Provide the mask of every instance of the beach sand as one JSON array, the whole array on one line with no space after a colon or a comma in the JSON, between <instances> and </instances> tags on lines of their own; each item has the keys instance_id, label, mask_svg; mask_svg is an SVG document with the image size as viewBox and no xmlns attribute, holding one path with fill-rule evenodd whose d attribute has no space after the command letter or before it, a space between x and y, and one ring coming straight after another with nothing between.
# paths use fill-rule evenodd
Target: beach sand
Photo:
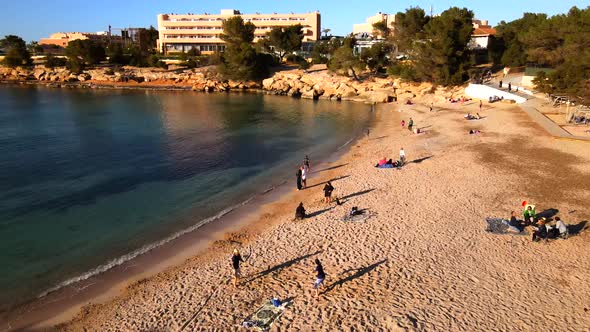
<instances>
[{"instance_id":1,"label":"beach sand","mask_svg":"<svg viewBox=\"0 0 590 332\"><path fill-rule=\"evenodd\" d=\"M436 112L428 112L429 99L423 99L421 104L406 106L386 104L376 106L376 123L368 138L361 139L340 159L324 169L313 168L306 190L290 193L277 202L267 205L250 225L212 244L209 250L155 276L129 285L122 294L104 303L88 305L71 321L56 328L63 331L175 331L244 330L240 323L271 297L291 300L292 304L274 324L271 331L342 331L375 330L402 331L588 331L590 322L590 261L590 231L586 230L565 240L532 243L529 236L497 235L485 231L485 217L509 217L511 209L521 213L521 201L526 200L536 205L537 212L554 208L565 222L575 225L590 219L590 145L586 142L553 139L514 105L484 104L482 121L465 121L463 114L478 112L478 103L434 105ZM236 246L250 259L242 268L243 276L237 289L232 286L231 251ZM327 277L319 300L313 297L313 262L317 257L323 262ZM404 147L409 163L401 169L379 169L372 167L382 157L397 159L400 147ZM323 183L331 178L335 194L344 204L340 206L323 204ZM345 222L341 220L353 205L365 210L369 218L361 222ZM399 121L410 117L427 133L416 135L400 128ZM302 221L293 221L294 211L300 200L312 216ZM469 129L481 129L482 135L467 135Z\"/></svg>"}]
</instances>

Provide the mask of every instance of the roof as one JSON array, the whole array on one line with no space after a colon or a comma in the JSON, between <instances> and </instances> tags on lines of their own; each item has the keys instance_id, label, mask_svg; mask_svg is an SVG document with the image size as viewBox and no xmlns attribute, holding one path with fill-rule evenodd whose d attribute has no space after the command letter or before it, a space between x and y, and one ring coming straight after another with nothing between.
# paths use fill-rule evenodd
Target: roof
<instances>
[{"instance_id":1,"label":"roof","mask_svg":"<svg viewBox=\"0 0 590 332\"><path fill-rule=\"evenodd\" d=\"M495 35L496 33L496 29L492 28L482 27L478 27L480 28L475 28L472 33L472 35Z\"/></svg>"}]
</instances>

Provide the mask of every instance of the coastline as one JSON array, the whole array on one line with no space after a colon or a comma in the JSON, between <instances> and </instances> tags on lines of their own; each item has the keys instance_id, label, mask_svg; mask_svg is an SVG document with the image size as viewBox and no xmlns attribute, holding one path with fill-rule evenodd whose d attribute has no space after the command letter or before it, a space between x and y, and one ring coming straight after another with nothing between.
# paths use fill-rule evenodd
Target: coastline
<instances>
[{"instance_id":1,"label":"coastline","mask_svg":"<svg viewBox=\"0 0 590 332\"><path fill-rule=\"evenodd\" d=\"M162 244L147 250L124 262L92 276L48 291L36 299L5 312L0 313L1 320L6 320L6 329L2 326L1 331L47 329L70 320L82 311L85 306L105 303L129 291L129 289L167 271L182 268L189 261L213 254L217 249L218 245L237 235L241 240L245 233L248 238L260 234L273 224L263 225L257 221L268 215L269 211L273 210L272 206L290 200L294 193L292 181L283 180L277 185L273 185L255 194L246 200L221 211L216 215L200 221L188 231L182 231L180 235L174 234ZM350 139L327 155L313 161L317 168L323 167L341 159L358 140L362 139L364 132ZM372 127L374 120L370 119L368 125Z\"/></svg>"},{"instance_id":2,"label":"coastline","mask_svg":"<svg viewBox=\"0 0 590 332\"><path fill-rule=\"evenodd\" d=\"M544 328L559 330L582 328L590 323L586 313L590 289L578 286L588 284L589 253L583 249L589 241L589 233L582 228L579 235L547 244L531 243L529 237L490 234L483 230L486 216L500 216L517 207L524 196L542 208L559 210L571 225L584 225L590 212L586 206L590 153L577 142L554 140L517 107L500 105L485 108L485 121L468 122L462 118L463 109L475 109L477 104L445 105L436 112L429 114L425 103L409 107L396 105L398 112L385 105L377 105L376 125L369 138L363 138L350 147L349 151L312 179L310 191L294 192L274 204L248 227L228 234L204 252L153 277L128 286L123 294L105 303L88 305L69 322L56 328L63 331L98 330L177 330L182 326L195 329L234 329L261 303L274 296L294 301L276 323L281 330L300 330L320 325L325 329L378 329L408 331L421 330L482 330L499 329L534 330ZM238 290L231 286L228 256L236 245L253 254L251 264L244 268L245 277ZM408 151L410 163L401 170L374 169L373 163L384 155L394 157L400 144ZM319 300L313 299L311 271L315 257L321 258L328 273L326 289ZM344 201L344 206L326 206L321 201L321 182L335 178L336 195ZM341 222L340 218L354 205L370 211L370 218L358 223ZM411 116L426 133L418 136L399 129L398 118ZM292 222L293 207L302 200L312 216L304 221ZM523 170L515 154L535 155L536 161ZM543 280L547 297L533 297L539 285L531 280ZM571 178L565 179L550 177L559 170L567 171ZM474 127L483 131L482 136L466 136L466 131ZM531 307L551 308L551 316L542 311L530 311ZM561 258L572 252L578 253L565 264ZM550 165L554 160L561 160L560 165ZM525 188L517 184L525 182L531 185Z\"/></svg>"}]
</instances>

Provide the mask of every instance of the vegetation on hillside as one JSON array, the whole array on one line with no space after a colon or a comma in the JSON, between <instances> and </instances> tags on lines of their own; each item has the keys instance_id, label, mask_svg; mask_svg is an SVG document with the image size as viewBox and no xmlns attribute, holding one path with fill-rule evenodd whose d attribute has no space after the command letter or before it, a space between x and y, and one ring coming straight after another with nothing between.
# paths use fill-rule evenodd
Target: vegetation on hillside
<instances>
[{"instance_id":1,"label":"vegetation on hillside","mask_svg":"<svg viewBox=\"0 0 590 332\"><path fill-rule=\"evenodd\" d=\"M17 36L13 35L8 35L4 37L6 38L0 40L0 49L4 50L5 56L1 64L10 67L15 67L23 65L29 65L31 62L31 58L30 53L27 49L25 41L21 38Z\"/></svg>"}]
</instances>

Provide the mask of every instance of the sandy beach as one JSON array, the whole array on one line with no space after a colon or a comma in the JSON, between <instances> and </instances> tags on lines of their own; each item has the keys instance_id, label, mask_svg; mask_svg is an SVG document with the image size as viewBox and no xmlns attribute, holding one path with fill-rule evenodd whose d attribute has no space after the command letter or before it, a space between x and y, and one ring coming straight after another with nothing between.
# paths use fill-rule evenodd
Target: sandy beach
<instances>
[{"instance_id":1,"label":"sandy beach","mask_svg":"<svg viewBox=\"0 0 590 332\"><path fill-rule=\"evenodd\" d=\"M293 302L272 327L271 331L347 331L370 330L409 331L590 331L590 253L587 249L590 231L585 229L565 240L532 243L529 236L491 234L485 231L485 217L508 217L513 209L521 216L523 199L535 204L538 212L553 209L567 224L588 228L590 191L590 146L588 142L555 139L547 134L516 105L484 104L481 121L463 120L464 113L479 111L477 100L464 104L435 104L435 112L428 112L430 101L427 97L414 105L383 104L376 106L376 123L369 136L360 140L339 160L321 170L313 166L307 189L298 192L294 190L276 202L266 205L247 226L216 241L204 253L188 259L182 264L128 286L122 294L104 303L88 305L69 322L55 327L61 331L177 331L226 330L247 331L240 324L265 302L274 297ZM231 252L234 247L251 257L242 270L244 275L237 289L232 286ZM313 297L314 262L317 257L322 261L328 277L319 300ZM397 159L402 146L406 152L408 164L401 169L378 169L373 166L383 157ZM323 184L331 180L342 206L323 204ZM342 221L353 205L364 210L368 218L358 222ZM417 135L399 127L400 120L411 118L426 133ZM302 201L311 217L301 221L293 221L294 209ZM470 129L481 129L481 135L468 135Z\"/></svg>"}]
</instances>

